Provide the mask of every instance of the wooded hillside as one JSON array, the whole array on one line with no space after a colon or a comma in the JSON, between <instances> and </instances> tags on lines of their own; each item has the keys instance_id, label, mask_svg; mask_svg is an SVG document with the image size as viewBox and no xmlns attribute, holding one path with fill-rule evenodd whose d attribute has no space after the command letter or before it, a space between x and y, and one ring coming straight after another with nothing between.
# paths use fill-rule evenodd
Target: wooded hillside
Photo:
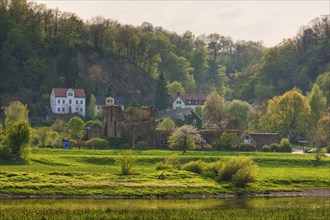
<instances>
[{"instance_id":1,"label":"wooded hillside","mask_svg":"<svg viewBox=\"0 0 330 220\"><path fill-rule=\"evenodd\" d=\"M30 115L39 116L48 113L49 95L52 87L75 87L84 88L88 97L92 94L97 95L112 95L122 97L127 105L131 100L143 105L154 105L154 93L159 73L163 73L168 83L180 82L186 92L205 93L216 90L229 100L236 98L250 102L261 102L298 86L304 94L309 90L320 74L324 74L318 78L321 89L329 96L329 89L326 83L330 73L330 16L326 15L316 18L298 31L296 37L286 40L271 48L265 48L261 42L243 41L233 41L230 37L215 33L201 36L196 36L189 31L181 35L145 22L139 26L123 25L116 21L100 17L95 17L88 21L84 21L72 13L47 8L43 5L20 0L5 0L0 2L0 79L1 105L6 105L12 100L18 99L29 105Z\"/></svg>"}]
</instances>

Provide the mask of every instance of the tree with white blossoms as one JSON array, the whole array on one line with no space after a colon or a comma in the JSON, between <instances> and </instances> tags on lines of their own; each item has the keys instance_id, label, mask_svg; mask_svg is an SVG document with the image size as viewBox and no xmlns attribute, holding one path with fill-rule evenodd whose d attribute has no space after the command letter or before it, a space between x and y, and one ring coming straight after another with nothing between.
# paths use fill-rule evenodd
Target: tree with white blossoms
<instances>
[{"instance_id":1,"label":"tree with white blossoms","mask_svg":"<svg viewBox=\"0 0 330 220\"><path fill-rule=\"evenodd\" d=\"M193 126L189 125L183 125L183 126L176 129L174 131L168 139L169 147L173 149L178 149L182 150L182 153L185 154L188 149L192 149L196 147L196 143L202 139L200 134L199 134L197 129Z\"/></svg>"}]
</instances>

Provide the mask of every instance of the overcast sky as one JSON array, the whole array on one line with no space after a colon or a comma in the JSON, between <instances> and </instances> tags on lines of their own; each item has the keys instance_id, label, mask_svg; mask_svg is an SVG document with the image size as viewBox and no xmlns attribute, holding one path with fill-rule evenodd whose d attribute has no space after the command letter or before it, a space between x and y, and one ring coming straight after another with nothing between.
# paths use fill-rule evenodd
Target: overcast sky
<instances>
[{"instance_id":1,"label":"overcast sky","mask_svg":"<svg viewBox=\"0 0 330 220\"><path fill-rule=\"evenodd\" d=\"M63 11L74 13L83 19L89 19L95 16L101 16L115 20L122 24L131 24L135 26L140 25L145 21L152 23L155 26L160 26L167 30L176 32L181 34L188 30L197 36L203 34L218 33L226 36L230 36L235 40L250 40L257 41L262 40L266 46L273 46L281 42L283 39L293 37L301 26L306 25L312 19L321 15L330 14L330 0L312 1L259 1L189 1L144 1L140 0L130 1L120 1L106 0L100 1L88 0L39 0L35 2L46 4L50 8L57 8Z\"/></svg>"}]
</instances>

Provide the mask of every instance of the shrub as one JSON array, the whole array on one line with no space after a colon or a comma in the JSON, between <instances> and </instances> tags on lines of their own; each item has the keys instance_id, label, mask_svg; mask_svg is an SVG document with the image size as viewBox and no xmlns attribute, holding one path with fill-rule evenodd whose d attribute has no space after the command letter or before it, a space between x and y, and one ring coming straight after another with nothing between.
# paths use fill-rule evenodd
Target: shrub
<instances>
[{"instance_id":1,"label":"shrub","mask_svg":"<svg viewBox=\"0 0 330 220\"><path fill-rule=\"evenodd\" d=\"M0 159L5 160L11 158L12 155L11 148L7 147L9 146L4 145L0 145Z\"/></svg>"},{"instance_id":2,"label":"shrub","mask_svg":"<svg viewBox=\"0 0 330 220\"><path fill-rule=\"evenodd\" d=\"M262 147L262 151L265 152L271 152L271 147L269 145L265 145Z\"/></svg>"},{"instance_id":3,"label":"shrub","mask_svg":"<svg viewBox=\"0 0 330 220\"><path fill-rule=\"evenodd\" d=\"M258 167L255 165L251 165L248 167L243 167L237 171L235 175L232 178L234 185L238 187L245 187L247 183L254 182L255 182L257 177L257 173Z\"/></svg>"},{"instance_id":4,"label":"shrub","mask_svg":"<svg viewBox=\"0 0 330 220\"><path fill-rule=\"evenodd\" d=\"M280 151L279 146L278 144L274 143L272 145L271 143L270 150L272 152L279 152Z\"/></svg>"},{"instance_id":5,"label":"shrub","mask_svg":"<svg viewBox=\"0 0 330 220\"><path fill-rule=\"evenodd\" d=\"M248 157L232 157L224 160L221 169L221 180L228 181L232 180L233 177L240 169L254 165L252 159Z\"/></svg>"},{"instance_id":6,"label":"shrub","mask_svg":"<svg viewBox=\"0 0 330 220\"><path fill-rule=\"evenodd\" d=\"M201 161L203 160L198 160L196 161L191 161L186 164L183 165L182 168L184 170L192 172L199 174L202 174L205 167L205 162Z\"/></svg>"},{"instance_id":7,"label":"shrub","mask_svg":"<svg viewBox=\"0 0 330 220\"><path fill-rule=\"evenodd\" d=\"M85 146L86 146L96 149L105 149L109 147L109 143L106 139L98 138L93 138L85 142Z\"/></svg>"},{"instance_id":8,"label":"shrub","mask_svg":"<svg viewBox=\"0 0 330 220\"><path fill-rule=\"evenodd\" d=\"M172 169L176 169L180 170L181 168L181 163L179 158L175 156L171 156L164 159L164 160L156 165L156 170Z\"/></svg>"},{"instance_id":9,"label":"shrub","mask_svg":"<svg viewBox=\"0 0 330 220\"><path fill-rule=\"evenodd\" d=\"M139 141L137 144L137 148L140 149L146 149L150 146L149 145L147 141Z\"/></svg>"},{"instance_id":10,"label":"shrub","mask_svg":"<svg viewBox=\"0 0 330 220\"><path fill-rule=\"evenodd\" d=\"M315 159L318 161L320 161L322 157L325 157L327 152L327 149L325 148L318 148L315 153Z\"/></svg>"},{"instance_id":11,"label":"shrub","mask_svg":"<svg viewBox=\"0 0 330 220\"><path fill-rule=\"evenodd\" d=\"M116 164L120 166L121 170L121 172L123 175L127 175L132 173L133 169L136 165L137 161L137 157L135 156L131 150L124 150L118 154L118 156L115 161L116 161Z\"/></svg>"},{"instance_id":12,"label":"shrub","mask_svg":"<svg viewBox=\"0 0 330 220\"><path fill-rule=\"evenodd\" d=\"M218 160L217 162L207 163L205 163L204 167L203 174L216 180L218 180L220 179L220 175L221 169L223 165L222 161Z\"/></svg>"},{"instance_id":13,"label":"shrub","mask_svg":"<svg viewBox=\"0 0 330 220\"><path fill-rule=\"evenodd\" d=\"M279 151L280 152L292 152L292 148L290 143L288 139L284 138L281 140L279 147L278 145Z\"/></svg>"},{"instance_id":14,"label":"shrub","mask_svg":"<svg viewBox=\"0 0 330 220\"><path fill-rule=\"evenodd\" d=\"M256 151L256 147L250 144L244 143L243 143L239 145L238 150L241 151L247 151L245 152L252 151Z\"/></svg>"},{"instance_id":15,"label":"shrub","mask_svg":"<svg viewBox=\"0 0 330 220\"><path fill-rule=\"evenodd\" d=\"M20 158L26 161L28 160L30 155L32 151L31 147L26 145L24 146L22 146L19 151Z\"/></svg>"},{"instance_id":16,"label":"shrub","mask_svg":"<svg viewBox=\"0 0 330 220\"><path fill-rule=\"evenodd\" d=\"M220 150L220 151L224 150L228 150L230 151L235 150L238 144L238 138L236 133L232 132L224 131L221 135L217 141L215 141L214 146L215 150Z\"/></svg>"}]
</instances>

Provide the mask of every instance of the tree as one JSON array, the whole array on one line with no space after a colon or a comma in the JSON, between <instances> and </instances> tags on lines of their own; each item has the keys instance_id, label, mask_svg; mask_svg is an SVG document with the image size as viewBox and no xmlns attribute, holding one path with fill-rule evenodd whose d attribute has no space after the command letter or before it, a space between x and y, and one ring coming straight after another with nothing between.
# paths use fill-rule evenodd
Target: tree
<instances>
[{"instance_id":1,"label":"tree","mask_svg":"<svg viewBox=\"0 0 330 220\"><path fill-rule=\"evenodd\" d=\"M67 126L65 122L65 121L57 119L53 124L51 127L52 130L59 133L63 133L67 134Z\"/></svg>"},{"instance_id":2,"label":"tree","mask_svg":"<svg viewBox=\"0 0 330 220\"><path fill-rule=\"evenodd\" d=\"M194 126L188 125L183 125L183 126L174 130L174 131L168 139L169 147L174 149L178 149L182 150L182 153L185 154L188 149L192 149L196 147L196 142L201 141L201 137L197 130Z\"/></svg>"},{"instance_id":3,"label":"tree","mask_svg":"<svg viewBox=\"0 0 330 220\"><path fill-rule=\"evenodd\" d=\"M316 84L318 84L326 97L327 97L327 101L330 102L330 86L329 88L330 82L330 71L324 73L319 75L316 80Z\"/></svg>"},{"instance_id":4,"label":"tree","mask_svg":"<svg viewBox=\"0 0 330 220\"><path fill-rule=\"evenodd\" d=\"M6 134L5 145L6 145L11 148L13 155L22 158L20 159L26 160L28 156L29 152L29 145L31 138L31 128L28 122L29 121L19 121L11 123L7 128L6 126Z\"/></svg>"},{"instance_id":5,"label":"tree","mask_svg":"<svg viewBox=\"0 0 330 220\"><path fill-rule=\"evenodd\" d=\"M314 128L321 117L324 115L326 107L327 99L323 94L323 93L320 89L320 87L316 84L314 84L310 93L308 93L307 98L311 108L311 125L313 130Z\"/></svg>"},{"instance_id":6,"label":"tree","mask_svg":"<svg viewBox=\"0 0 330 220\"><path fill-rule=\"evenodd\" d=\"M90 118L94 118L95 116L95 115L96 99L94 95L92 94L90 97L89 103L87 109L87 116Z\"/></svg>"},{"instance_id":7,"label":"tree","mask_svg":"<svg viewBox=\"0 0 330 220\"><path fill-rule=\"evenodd\" d=\"M204 106L204 111L206 123L214 124L217 125L217 129L221 130L222 128L222 122L225 117L225 106L223 97L219 95L216 91L213 91L207 98L203 106Z\"/></svg>"},{"instance_id":8,"label":"tree","mask_svg":"<svg viewBox=\"0 0 330 220\"><path fill-rule=\"evenodd\" d=\"M168 84L167 86L169 93L173 95L178 93L180 94L184 94L185 92L185 90L181 83L177 81L173 81L173 82Z\"/></svg>"},{"instance_id":9,"label":"tree","mask_svg":"<svg viewBox=\"0 0 330 220\"><path fill-rule=\"evenodd\" d=\"M139 126L143 125L144 126L149 126L153 124L153 122L152 118L150 114L154 114L150 112L154 109L151 107L148 108L144 107L135 106L131 104L131 105L126 111L127 115L123 123L122 124L123 127L129 135L131 139L131 145L133 149L135 148L136 136Z\"/></svg>"},{"instance_id":10,"label":"tree","mask_svg":"<svg viewBox=\"0 0 330 220\"><path fill-rule=\"evenodd\" d=\"M267 109L265 113L261 116L259 121L260 127L263 131L268 132L278 132L281 136L286 137L290 132L295 131L302 135L306 135L307 131L309 127L309 121L311 109L307 99L305 96L303 96L300 90L296 88L292 90L287 92L281 96L274 97L274 98L268 101Z\"/></svg>"},{"instance_id":11,"label":"tree","mask_svg":"<svg viewBox=\"0 0 330 220\"><path fill-rule=\"evenodd\" d=\"M84 127L85 124L83 120L76 116L74 116L68 121L67 125L69 134L71 135L75 135L81 138L83 137L85 132Z\"/></svg>"},{"instance_id":12,"label":"tree","mask_svg":"<svg viewBox=\"0 0 330 220\"><path fill-rule=\"evenodd\" d=\"M315 132L314 141L316 147L330 147L330 115L326 115L322 117L317 124L317 127Z\"/></svg>"},{"instance_id":13,"label":"tree","mask_svg":"<svg viewBox=\"0 0 330 220\"><path fill-rule=\"evenodd\" d=\"M168 118L165 118L162 122L158 124L156 130L171 130L175 129L175 124L173 120L167 117Z\"/></svg>"},{"instance_id":14,"label":"tree","mask_svg":"<svg viewBox=\"0 0 330 220\"><path fill-rule=\"evenodd\" d=\"M158 81L156 86L155 97L155 106L157 110L162 110L166 109L169 105L170 98L167 87L166 86L166 82L165 77L163 72L161 72L159 76Z\"/></svg>"},{"instance_id":15,"label":"tree","mask_svg":"<svg viewBox=\"0 0 330 220\"><path fill-rule=\"evenodd\" d=\"M252 110L251 105L246 102L239 100L235 99L226 106L226 111L228 114L237 118L240 120L240 124L242 129L246 129L248 125L248 119Z\"/></svg>"},{"instance_id":16,"label":"tree","mask_svg":"<svg viewBox=\"0 0 330 220\"><path fill-rule=\"evenodd\" d=\"M5 110L6 119L5 120L5 125L6 127L10 126L11 123L13 123L21 121L28 121L28 112L27 105L23 105L22 103L18 101L15 101L11 103L10 104Z\"/></svg>"}]
</instances>

